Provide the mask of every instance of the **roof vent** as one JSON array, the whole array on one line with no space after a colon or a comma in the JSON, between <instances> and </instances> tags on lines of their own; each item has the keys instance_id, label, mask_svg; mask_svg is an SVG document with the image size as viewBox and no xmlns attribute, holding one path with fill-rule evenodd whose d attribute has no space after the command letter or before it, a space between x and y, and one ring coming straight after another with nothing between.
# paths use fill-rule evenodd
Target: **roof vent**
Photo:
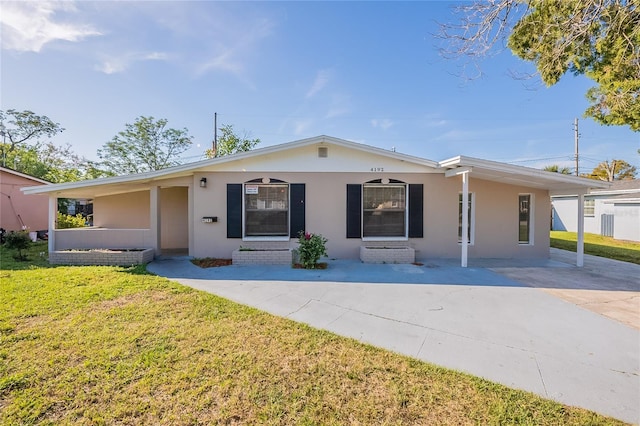
<instances>
[{"instance_id":1,"label":"roof vent","mask_svg":"<svg viewBox=\"0 0 640 426\"><path fill-rule=\"evenodd\" d=\"M322 147L318 147L318 157L321 158L327 158L328 156L328 147L320 146Z\"/></svg>"}]
</instances>

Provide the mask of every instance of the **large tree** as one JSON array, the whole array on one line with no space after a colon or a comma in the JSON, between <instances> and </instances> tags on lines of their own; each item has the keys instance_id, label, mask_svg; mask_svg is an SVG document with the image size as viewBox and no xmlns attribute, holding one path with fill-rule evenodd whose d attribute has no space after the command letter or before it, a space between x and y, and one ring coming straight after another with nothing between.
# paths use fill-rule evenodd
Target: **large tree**
<instances>
[{"instance_id":1,"label":"large tree","mask_svg":"<svg viewBox=\"0 0 640 426\"><path fill-rule=\"evenodd\" d=\"M221 125L220 130L222 134L217 138L216 149L210 148L205 151L205 155L209 158L219 157L236 153L249 151L255 147L256 145L260 143L260 139L250 139L250 136L245 132L243 136L236 135L232 125Z\"/></svg>"},{"instance_id":2,"label":"large tree","mask_svg":"<svg viewBox=\"0 0 640 426\"><path fill-rule=\"evenodd\" d=\"M612 182L615 180L634 179L636 174L636 167L623 160L614 160L608 161L606 160L597 165L590 174L586 176L593 179L606 181L607 182Z\"/></svg>"},{"instance_id":3,"label":"large tree","mask_svg":"<svg viewBox=\"0 0 640 426\"><path fill-rule=\"evenodd\" d=\"M120 132L110 141L97 151L98 155L102 161L101 165L107 171L116 175L131 174L157 170L181 164L180 156L192 143L192 138L186 128L180 129L167 128L168 121L164 119L157 120L153 117L139 116L133 124L126 124L124 131Z\"/></svg>"},{"instance_id":4,"label":"large tree","mask_svg":"<svg viewBox=\"0 0 640 426\"><path fill-rule=\"evenodd\" d=\"M640 131L640 0L478 0L455 8L461 18L458 24L441 24L439 36L447 41L447 47L442 51L445 56L465 56L476 59L491 55L497 43L501 47L508 46L514 54L524 60L533 62L543 82L549 86L556 84L567 72L577 75L585 75L597 84L585 94L590 103L584 115L606 125L628 125L633 131Z\"/></svg>"},{"instance_id":5,"label":"large tree","mask_svg":"<svg viewBox=\"0 0 640 426\"><path fill-rule=\"evenodd\" d=\"M104 172L98 169L96 165L85 158L75 154L69 144L62 146L55 145L49 140L65 130L60 125L44 115L38 115L29 110L21 111L9 109L5 111L0 110L0 164L26 174L55 183L74 181L104 176Z\"/></svg>"},{"instance_id":6,"label":"large tree","mask_svg":"<svg viewBox=\"0 0 640 426\"><path fill-rule=\"evenodd\" d=\"M98 168L96 164L74 153L70 145L58 146L50 142L29 146L18 146L11 150L9 144L1 144L6 154L4 158L7 167L20 172L54 183L68 182L101 177L108 175Z\"/></svg>"},{"instance_id":7,"label":"large tree","mask_svg":"<svg viewBox=\"0 0 640 426\"><path fill-rule=\"evenodd\" d=\"M40 116L29 110L21 111L13 109L9 109L5 111L0 110L0 135L2 142L0 153L2 164L6 165L6 156L19 148L31 145L36 146L42 143L43 138L49 139L53 137L64 130L59 123L55 123L51 119L44 115Z\"/></svg>"}]
</instances>

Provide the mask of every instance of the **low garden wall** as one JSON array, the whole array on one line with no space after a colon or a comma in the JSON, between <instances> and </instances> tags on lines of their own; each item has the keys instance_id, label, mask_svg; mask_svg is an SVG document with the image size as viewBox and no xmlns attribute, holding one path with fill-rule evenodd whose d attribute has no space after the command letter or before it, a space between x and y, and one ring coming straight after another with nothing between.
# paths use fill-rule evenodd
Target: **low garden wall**
<instances>
[{"instance_id":1,"label":"low garden wall","mask_svg":"<svg viewBox=\"0 0 640 426\"><path fill-rule=\"evenodd\" d=\"M60 265L95 265L118 266L126 266L150 263L154 258L154 249L148 248L146 249L74 249L54 251L49 253L49 263Z\"/></svg>"},{"instance_id":2,"label":"low garden wall","mask_svg":"<svg viewBox=\"0 0 640 426\"><path fill-rule=\"evenodd\" d=\"M285 265L291 265L293 262L293 253L291 249L285 248L287 249L238 249L232 252L232 263L235 265L254 265L258 264Z\"/></svg>"},{"instance_id":3,"label":"low garden wall","mask_svg":"<svg viewBox=\"0 0 640 426\"><path fill-rule=\"evenodd\" d=\"M402 264L415 263L415 251L413 248L405 246L360 246L360 258L363 263L383 263Z\"/></svg>"}]
</instances>

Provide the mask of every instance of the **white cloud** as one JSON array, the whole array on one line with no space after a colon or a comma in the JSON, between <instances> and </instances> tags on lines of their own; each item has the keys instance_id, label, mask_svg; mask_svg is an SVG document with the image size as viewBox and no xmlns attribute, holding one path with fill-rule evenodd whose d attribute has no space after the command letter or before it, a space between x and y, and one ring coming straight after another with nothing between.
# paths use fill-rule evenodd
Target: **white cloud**
<instances>
[{"instance_id":1,"label":"white cloud","mask_svg":"<svg viewBox=\"0 0 640 426\"><path fill-rule=\"evenodd\" d=\"M331 72L328 70L321 70L317 72L316 77L311 87L307 92L305 97L308 99L314 96L324 88L329 81Z\"/></svg>"},{"instance_id":2,"label":"white cloud","mask_svg":"<svg viewBox=\"0 0 640 426\"><path fill-rule=\"evenodd\" d=\"M99 65L96 65L95 69L106 74L113 74L126 71L133 63L138 62L152 60L168 60L169 56L165 53L161 52L152 52L148 53L131 53L119 54L115 56L108 57L104 55Z\"/></svg>"},{"instance_id":3,"label":"white cloud","mask_svg":"<svg viewBox=\"0 0 640 426\"><path fill-rule=\"evenodd\" d=\"M48 43L58 40L77 42L87 37L101 35L101 33L89 25L71 22L63 22L56 16L63 13L71 14L77 11L73 2L61 1L30 1L14 2L3 1L0 21L2 28L2 48L10 50L38 52Z\"/></svg>"},{"instance_id":4,"label":"white cloud","mask_svg":"<svg viewBox=\"0 0 640 426\"><path fill-rule=\"evenodd\" d=\"M371 123L374 128L380 128L384 130L386 130L391 127L395 124L394 122L388 119L373 119L372 118Z\"/></svg>"},{"instance_id":5,"label":"white cloud","mask_svg":"<svg viewBox=\"0 0 640 426\"><path fill-rule=\"evenodd\" d=\"M256 22L246 23L237 26L230 24L223 30L217 29L221 32L209 36L213 39L219 40L214 48L210 58L203 61L196 69L197 74L204 74L210 71L220 70L229 72L233 74L240 75L245 72L245 65L247 58L251 56L260 42L271 34L274 24L270 19L261 19Z\"/></svg>"}]
</instances>

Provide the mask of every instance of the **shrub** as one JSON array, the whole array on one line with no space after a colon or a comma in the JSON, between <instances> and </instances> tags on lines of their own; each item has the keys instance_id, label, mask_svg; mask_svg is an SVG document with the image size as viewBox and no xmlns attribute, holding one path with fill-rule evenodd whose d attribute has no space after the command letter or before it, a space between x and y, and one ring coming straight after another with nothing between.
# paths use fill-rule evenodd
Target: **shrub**
<instances>
[{"instance_id":1,"label":"shrub","mask_svg":"<svg viewBox=\"0 0 640 426\"><path fill-rule=\"evenodd\" d=\"M298 238L299 245L298 252L300 263L307 269L315 269L320 257L328 255L327 254L325 245L328 240L322 236L323 235L307 233L301 231Z\"/></svg>"},{"instance_id":2,"label":"shrub","mask_svg":"<svg viewBox=\"0 0 640 426\"><path fill-rule=\"evenodd\" d=\"M75 216L64 214L58 211L57 220L57 229L61 229L78 228L85 226L85 219L80 213Z\"/></svg>"},{"instance_id":3,"label":"shrub","mask_svg":"<svg viewBox=\"0 0 640 426\"><path fill-rule=\"evenodd\" d=\"M21 252L23 250L28 249L31 243L31 240L27 231L12 231L5 235L4 239L5 239L4 245L7 249L17 250L17 254L13 256L15 260L20 261L24 261L28 260L27 256Z\"/></svg>"}]
</instances>

